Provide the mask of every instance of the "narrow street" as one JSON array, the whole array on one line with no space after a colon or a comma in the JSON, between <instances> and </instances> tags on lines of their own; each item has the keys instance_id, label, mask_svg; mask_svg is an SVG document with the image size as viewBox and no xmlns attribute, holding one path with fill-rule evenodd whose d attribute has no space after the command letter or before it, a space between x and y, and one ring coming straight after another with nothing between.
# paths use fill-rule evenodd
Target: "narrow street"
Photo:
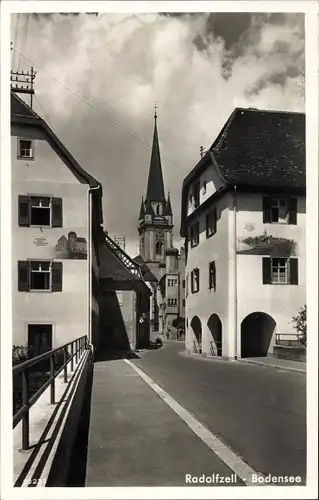
<instances>
[{"instance_id":1,"label":"narrow street","mask_svg":"<svg viewBox=\"0 0 319 500\"><path fill-rule=\"evenodd\" d=\"M139 353L140 359L130 360L222 441L255 470L264 474L296 476L301 476L304 482L306 474L306 380L305 374L237 362L233 363L219 360L207 360L183 354L184 345L167 341L161 349Z\"/></svg>"}]
</instances>

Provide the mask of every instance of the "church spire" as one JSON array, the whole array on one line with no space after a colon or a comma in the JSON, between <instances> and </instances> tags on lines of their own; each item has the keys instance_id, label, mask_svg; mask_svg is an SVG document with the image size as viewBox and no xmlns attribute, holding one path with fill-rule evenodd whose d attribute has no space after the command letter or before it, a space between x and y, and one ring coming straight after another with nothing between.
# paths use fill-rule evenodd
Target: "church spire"
<instances>
[{"instance_id":1,"label":"church spire","mask_svg":"<svg viewBox=\"0 0 319 500\"><path fill-rule=\"evenodd\" d=\"M166 204L164 211L164 215L168 215L172 216L173 214L172 215L172 210L170 198L170 191L168 191L168 196Z\"/></svg>"},{"instance_id":2,"label":"church spire","mask_svg":"<svg viewBox=\"0 0 319 500\"><path fill-rule=\"evenodd\" d=\"M144 200L142 196L142 199L140 211L139 220L143 219L145 215Z\"/></svg>"},{"instance_id":3,"label":"church spire","mask_svg":"<svg viewBox=\"0 0 319 500\"><path fill-rule=\"evenodd\" d=\"M151 157L149 174L148 181L146 198L146 202L150 203L150 202L154 201L165 203L165 197L163 177L162 170L160 154L158 137L157 126L157 106L155 102L154 110L155 108L154 121L155 119L154 129L152 150Z\"/></svg>"}]
</instances>

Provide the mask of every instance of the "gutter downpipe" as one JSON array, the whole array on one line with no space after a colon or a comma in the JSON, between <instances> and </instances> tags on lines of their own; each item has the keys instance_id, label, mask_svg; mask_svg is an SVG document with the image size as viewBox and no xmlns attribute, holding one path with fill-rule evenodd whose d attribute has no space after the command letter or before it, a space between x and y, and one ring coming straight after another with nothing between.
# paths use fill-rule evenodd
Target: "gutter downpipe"
<instances>
[{"instance_id":1,"label":"gutter downpipe","mask_svg":"<svg viewBox=\"0 0 319 500\"><path fill-rule=\"evenodd\" d=\"M92 251L93 247L92 242L92 192L101 188L101 184L97 184L99 185L95 187L89 187L88 190L88 237L89 241L88 262L88 332L89 346L92 353L92 356L94 360L94 348L92 340L92 279Z\"/></svg>"},{"instance_id":2,"label":"gutter downpipe","mask_svg":"<svg viewBox=\"0 0 319 500\"><path fill-rule=\"evenodd\" d=\"M235 184L234 189L234 223L233 230L234 246L233 250L234 254L233 256L234 260L234 333L235 347L234 352L235 354L234 359L237 360L238 358L238 340L237 309L238 304L237 285L237 187Z\"/></svg>"}]
</instances>

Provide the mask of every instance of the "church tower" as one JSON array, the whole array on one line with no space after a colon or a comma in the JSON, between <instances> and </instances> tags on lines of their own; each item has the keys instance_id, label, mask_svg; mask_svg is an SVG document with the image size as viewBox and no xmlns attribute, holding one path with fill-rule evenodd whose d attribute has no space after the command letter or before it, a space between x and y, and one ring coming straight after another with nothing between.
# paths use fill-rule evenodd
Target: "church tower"
<instances>
[{"instance_id":1,"label":"church tower","mask_svg":"<svg viewBox=\"0 0 319 500\"><path fill-rule=\"evenodd\" d=\"M169 193L166 200L165 194L163 177L160 154L157 126L157 121L156 104L155 106L153 141L146 196L142 200L141 204L138 229L140 238L140 255L154 274L159 279L163 273L161 269L165 268L165 260L166 250L172 247L173 243L172 235L173 223L173 217Z\"/></svg>"}]
</instances>

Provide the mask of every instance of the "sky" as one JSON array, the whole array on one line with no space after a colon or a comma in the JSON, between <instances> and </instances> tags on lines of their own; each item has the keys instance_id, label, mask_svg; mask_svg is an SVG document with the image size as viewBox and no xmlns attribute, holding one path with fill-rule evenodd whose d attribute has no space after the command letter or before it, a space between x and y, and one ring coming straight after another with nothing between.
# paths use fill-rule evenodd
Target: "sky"
<instances>
[{"instance_id":1,"label":"sky","mask_svg":"<svg viewBox=\"0 0 319 500\"><path fill-rule=\"evenodd\" d=\"M146 191L154 124L154 101L158 107L158 129L165 188L170 191L174 218L174 242L177 247L183 243L179 235L180 223L181 189L183 180L200 159L200 147L209 148L236 106L292 111L304 111L304 16L300 14L209 13L149 14L100 14L96 15L26 14L12 15L11 32L11 69L29 69L32 62L36 70L34 110L42 116L80 164L103 185L104 226L111 236L126 236L127 252L134 256L138 253L138 218L142 196Z\"/></svg>"}]
</instances>

